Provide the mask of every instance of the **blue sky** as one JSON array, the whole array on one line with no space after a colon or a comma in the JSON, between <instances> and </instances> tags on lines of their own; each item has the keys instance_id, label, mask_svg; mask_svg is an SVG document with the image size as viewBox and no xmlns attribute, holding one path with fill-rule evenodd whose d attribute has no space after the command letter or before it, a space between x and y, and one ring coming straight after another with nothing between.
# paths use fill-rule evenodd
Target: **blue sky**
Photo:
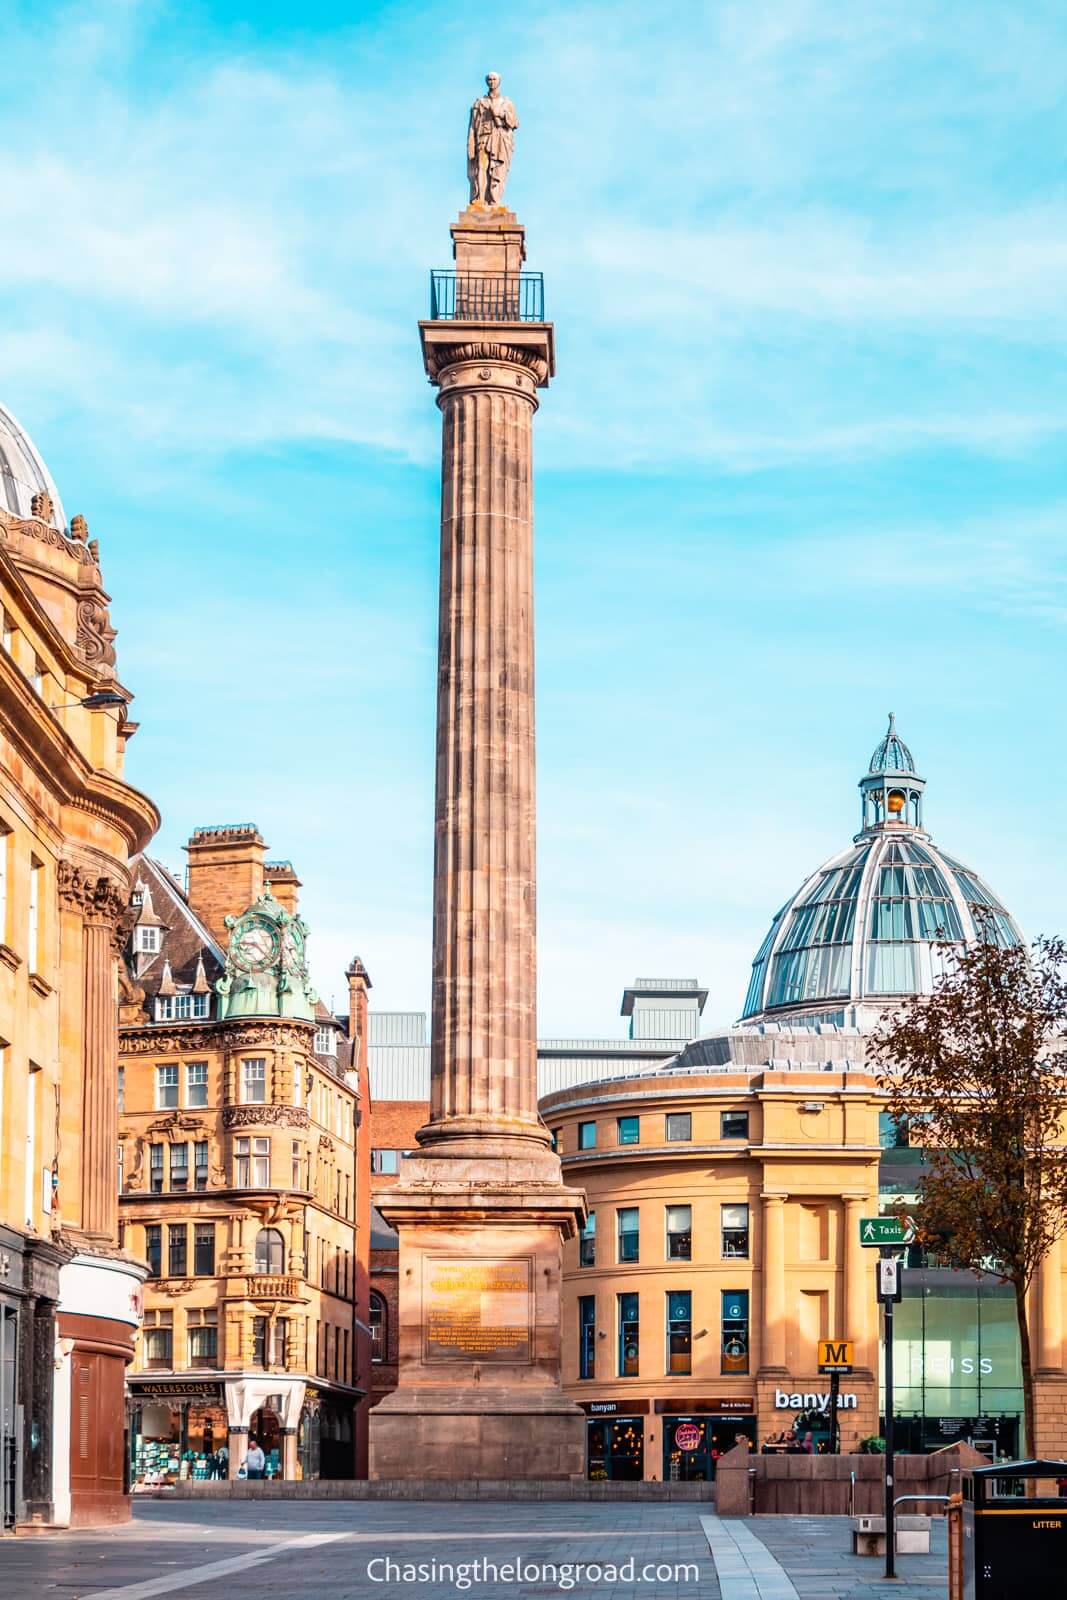
<instances>
[{"instance_id":1,"label":"blue sky","mask_svg":"<svg viewBox=\"0 0 1067 1600\"><path fill-rule=\"evenodd\" d=\"M522 119L509 189L557 327L559 373L536 419L541 1032L555 1035L621 1032L620 991L635 975L698 975L710 989L707 1023L738 1014L752 955L780 901L857 826L857 781L892 709L926 779L930 831L988 878L1029 933L1067 931L1064 852L1067 456L1065 446L1067 21L1059 4L773 0L731 4L360 5L8 3L0 11L0 229L0 395L34 435L65 498L100 540L124 680L137 696L128 775L161 804L160 857L175 866L193 825L251 819L301 874L318 983L328 999L354 950L366 960L382 1007L428 1003L438 422L417 351L430 267L449 263L448 225L464 201L465 114L487 68L498 69Z\"/></svg>"}]
</instances>

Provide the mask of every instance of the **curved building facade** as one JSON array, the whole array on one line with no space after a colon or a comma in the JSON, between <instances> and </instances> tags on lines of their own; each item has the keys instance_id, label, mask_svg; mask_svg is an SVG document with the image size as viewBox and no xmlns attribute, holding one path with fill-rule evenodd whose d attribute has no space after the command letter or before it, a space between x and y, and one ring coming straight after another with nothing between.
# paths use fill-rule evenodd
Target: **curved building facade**
<instances>
[{"instance_id":1,"label":"curved building facade","mask_svg":"<svg viewBox=\"0 0 1067 1600\"><path fill-rule=\"evenodd\" d=\"M860 1225L915 1191L920 1153L902 1147L888 1122L867 1042L880 1018L909 995L931 992L947 942L1019 942L1020 930L981 876L936 845L924 828L924 782L892 719L860 782L861 827L850 844L809 875L777 915L755 959L741 1022L687 1044L673 1059L640 1075L598 1078L542 1097L541 1113L553 1133L567 1182L586 1190L590 1216L584 1235L564 1246L564 1374L567 1391L588 1413L588 1473L593 1477L711 1477L716 1457L741 1437L782 1448L809 1431L820 1448L828 1441L828 1380L817 1371L820 1339L852 1339L855 1358L839 1411L841 1448L852 1449L882 1428L874 1251L862 1247ZM990 1275L976 1277L915 1256L897 1315L896 1413L900 1448L928 1449L966 1437L1001 1454L1022 1450L1019 1356L1011 1292ZM1032 1304L1038 1388L1038 1454L1061 1454L1066 1447L1062 1250L1057 1244L1043 1266Z\"/></svg>"},{"instance_id":2,"label":"curved building facade","mask_svg":"<svg viewBox=\"0 0 1067 1600\"><path fill-rule=\"evenodd\" d=\"M121 685L97 547L81 515L67 521L51 476L24 429L0 406L0 1127L4 1148L0 1171L0 1526L59 1525L118 1520L130 1515L123 1466L123 1372L133 1353L145 1268L117 1244L117 956L130 889L130 862L159 826L156 808L122 776L126 746L137 725L127 716L131 694Z\"/></svg>"}]
</instances>

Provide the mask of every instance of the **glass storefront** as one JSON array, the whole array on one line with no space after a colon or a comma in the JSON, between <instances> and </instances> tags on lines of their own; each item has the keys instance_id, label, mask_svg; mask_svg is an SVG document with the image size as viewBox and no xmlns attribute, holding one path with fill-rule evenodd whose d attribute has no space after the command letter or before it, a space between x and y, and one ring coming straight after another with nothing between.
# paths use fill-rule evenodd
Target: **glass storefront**
<instances>
[{"instance_id":1,"label":"glass storefront","mask_svg":"<svg viewBox=\"0 0 1067 1600\"><path fill-rule=\"evenodd\" d=\"M314 1390L305 1401L297 1436L298 1475L305 1480L317 1478L348 1479L354 1477L353 1412L351 1403L343 1400L335 1401L321 1396Z\"/></svg>"},{"instance_id":2,"label":"glass storefront","mask_svg":"<svg viewBox=\"0 0 1067 1600\"><path fill-rule=\"evenodd\" d=\"M989 1277L935 1267L908 1270L904 1275L903 1297L894 1315L894 1406L898 1449L926 1451L966 1439L995 1455L1016 1455L1026 1446L1022 1434L1023 1405L1019 1344L1012 1288ZM882 1412L884 1418L884 1371L882 1375Z\"/></svg>"},{"instance_id":3,"label":"glass storefront","mask_svg":"<svg viewBox=\"0 0 1067 1600\"><path fill-rule=\"evenodd\" d=\"M663 1481L713 1480L718 1458L740 1442L747 1442L751 1449L756 1439L756 1416L677 1416L664 1415L662 1419L663 1435Z\"/></svg>"},{"instance_id":4,"label":"glass storefront","mask_svg":"<svg viewBox=\"0 0 1067 1600\"><path fill-rule=\"evenodd\" d=\"M135 1491L168 1486L184 1478L206 1479L224 1474L215 1452L228 1443L227 1417L220 1393L188 1397L174 1394L184 1386L177 1384L153 1386L164 1393L141 1393L131 1384L128 1437L130 1481Z\"/></svg>"},{"instance_id":5,"label":"glass storefront","mask_svg":"<svg viewBox=\"0 0 1067 1600\"><path fill-rule=\"evenodd\" d=\"M610 1420L590 1420L587 1425L587 1475L590 1480L617 1480L636 1481L644 1478L643 1448L644 1444L644 1420L641 1416L629 1417L614 1417Z\"/></svg>"}]
</instances>

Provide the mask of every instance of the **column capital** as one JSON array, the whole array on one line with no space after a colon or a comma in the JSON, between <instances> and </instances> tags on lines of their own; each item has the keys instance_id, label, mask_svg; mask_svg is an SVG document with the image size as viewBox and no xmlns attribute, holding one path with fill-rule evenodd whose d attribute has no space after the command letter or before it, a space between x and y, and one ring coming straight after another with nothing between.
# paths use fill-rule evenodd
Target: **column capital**
<instances>
[{"instance_id":1,"label":"column capital","mask_svg":"<svg viewBox=\"0 0 1067 1600\"><path fill-rule=\"evenodd\" d=\"M506 363L512 370L512 383L516 368L533 379L533 389L546 387L555 370L553 324L513 323L502 325L449 321L427 321L419 323L425 370L431 383L440 384L444 373L463 364Z\"/></svg>"},{"instance_id":2,"label":"column capital","mask_svg":"<svg viewBox=\"0 0 1067 1600\"><path fill-rule=\"evenodd\" d=\"M766 1202L783 1202L788 1198L789 1192L788 1190L773 1191L769 1190L764 1190L760 1192L760 1199Z\"/></svg>"},{"instance_id":3,"label":"column capital","mask_svg":"<svg viewBox=\"0 0 1067 1600\"><path fill-rule=\"evenodd\" d=\"M66 858L60 858L57 865L57 889L61 903L69 909L78 910L86 921L116 929L130 902L128 884L121 878L97 871L94 867Z\"/></svg>"}]
</instances>

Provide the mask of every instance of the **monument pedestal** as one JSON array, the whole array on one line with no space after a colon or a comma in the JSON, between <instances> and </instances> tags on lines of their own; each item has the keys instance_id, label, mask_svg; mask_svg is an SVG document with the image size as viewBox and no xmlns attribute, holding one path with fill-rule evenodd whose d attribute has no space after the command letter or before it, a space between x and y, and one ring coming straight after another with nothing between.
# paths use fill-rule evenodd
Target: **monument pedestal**
<instances>
[{"instance_id":1,"label":"monument pedestal","mask_svg":"<svg viewBox=\"0 0 1067 1600\"><path fill-rule=\"evenodd\" d=\"M399 1234L399 1387L375 1407L370 1416L370 1474L373 1478L566 1479L585 1475L585 1417L559 1387L560 1240L572 1236L583 1207L583 1194L530 1175L559 1165L548 1153L538 1161L480 1161L476 1164L456 1158L417 1156L403 1161L400 1185L375 1196L380 1209Z\"/></svg>"}]
</instances>

